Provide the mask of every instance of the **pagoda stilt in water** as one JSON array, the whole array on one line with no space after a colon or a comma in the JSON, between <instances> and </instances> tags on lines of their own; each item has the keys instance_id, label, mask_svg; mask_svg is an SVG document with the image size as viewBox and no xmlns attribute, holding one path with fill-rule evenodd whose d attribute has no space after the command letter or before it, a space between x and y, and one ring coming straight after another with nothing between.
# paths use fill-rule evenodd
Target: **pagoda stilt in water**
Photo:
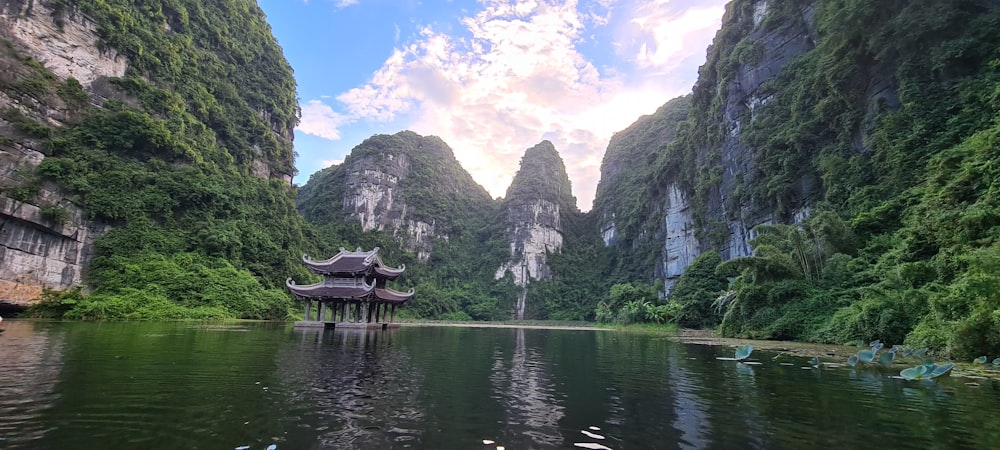
<instances>
[{"instance_id":1,"label":"pagoda stilt in water","mask_svg":"<svg viewBox=\"0 0 1000 450\"><path fill-rule=\"evenodd\" d=\"M392 268L385 265L378 256L379 246L366 252L359 248L352 252L341 248L338 254L326 260L316 262L303 254L302 260L311 271L324 277L322 282L309 285L297 285L289 278L285 284L296 298L305 301L305 321L295 322L295 326L369 328L385 328L398 326L394 321L396 308L406 303L414 294L413 289L405 293L386 288L386 281L397 279L405 269L405 265L398 268ZM315 317L311 315L313 301L318 304Z\"/></svg>"}]
</instances>

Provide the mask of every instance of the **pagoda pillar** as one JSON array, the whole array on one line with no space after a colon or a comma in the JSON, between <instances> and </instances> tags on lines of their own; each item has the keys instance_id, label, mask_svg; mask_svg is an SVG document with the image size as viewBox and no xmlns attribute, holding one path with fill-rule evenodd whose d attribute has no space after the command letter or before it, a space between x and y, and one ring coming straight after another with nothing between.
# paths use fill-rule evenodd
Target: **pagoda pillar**
<instances>
[{"instance_id":1,"label":"pagoda pillar","mask_svg":"<svg viewBox=\"0 0 1000 450\"><path fill-rule=\"evenodd\" d=\"M307 299L305 307L305 310L304 321L309 321L311 305L312 302L311 299Z\"/></svg>"},{"instance_id":2,"label":"pagoda pillar","mask_svg":"<svg viewBox=\"0 0 1000 450\"><path fill-rule=\"evenodd\" d=\"M317 321L322 322L324 322L325 318L326 309L325 307L326 303L322 301L319 301L318 309L317 314Z\"/></svg>"},{"instance_id":3,"label":"pagoda pillar","mask_svg":"<svg viewBox=\"0 0 1000 450\"><path fill-rule=\"evenodd\" d=\"M396 304L393 304L391 308L390 323L392 323L394 322L394 318L396 306Z\"/></svg>"}]
</instances>

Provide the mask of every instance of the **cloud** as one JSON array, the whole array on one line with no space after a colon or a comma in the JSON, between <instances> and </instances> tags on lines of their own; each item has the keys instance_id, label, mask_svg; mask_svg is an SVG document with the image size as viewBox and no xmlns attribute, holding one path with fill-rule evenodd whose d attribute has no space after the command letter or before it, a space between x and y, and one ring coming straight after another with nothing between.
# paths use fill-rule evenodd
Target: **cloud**
<instances>
[{"instance_id":1,"label":"cloud","mask_svg":"<svg viewBox=\"0 0 1000 450\"><path fill-rule=\"evenodd\" d=\"M630 23L635 24L642 36L638 38L639 45L634 58L641 67L672 68L691 56L704 56L706 44L719 28L724 11L724 6L721 1L714 5L701 5L680 10L669 8L658 2L640 4L636 9Z\"/></svg>"},{"instance_id":2,"label":"cloud","mask_svg":"<svg viewBox=\"0 0 1000 450\"><path fill-rule=\"evenodd\" d=\"M295 128L305 133L331 140L336 140L340 139L340 135L339 128L351 121L349 118L336 112L329 106L318 100L312 100L301 106L301 119L299 125Z\"/></svg>"},{"instance_id":3,"label":"cloud","mask_svg":"<svg viewBox=\"0 0 1000 450\"><path fill-rule=\"evenodd\" d=\"M334 3L337 8L340 9L350 6L358 4L358 0L336 0Z\"/></svg>"},{"instance_id":4,"label":"cloud","mask_svg":"<svg viewBox=\"0 0 1000 450\"><path fill-rule=\"evenodd\" d=\"M691 83L673 83L670 76L647 77L620 66L599 70L577 47L594 31L586 28L607 26L609 20L630 26L636 39L629 43L637 69L669 67L669 57L677 54L676 45L694 45L703 56L708 42L694 42L687 35L702 30L702 25L687 25L683 20L709 21L700 14L676 16L642 0L630 5L623 1L603 0L580 7L576 0L483 0L480 12L461 20L463 38L425 27L416 39L396 50L365 84L336 96L347 114L340 115L316 100L304 107L301 131L320 130L327 132L353 120L385 122L396 121L421 134L441 136L454 150L459 161L493 196L503 196L526 149L547 138L553 142L565 162L581 209L589 209L596 189L601 159L612 134L628 126L640 116L651 112L671 98L690 91ZM659 27L658 21L666 19L670 27ZM716 28L723 12L718 8ZM637 51L645 43L644 53Z\"/></svg>"}]
</instances>

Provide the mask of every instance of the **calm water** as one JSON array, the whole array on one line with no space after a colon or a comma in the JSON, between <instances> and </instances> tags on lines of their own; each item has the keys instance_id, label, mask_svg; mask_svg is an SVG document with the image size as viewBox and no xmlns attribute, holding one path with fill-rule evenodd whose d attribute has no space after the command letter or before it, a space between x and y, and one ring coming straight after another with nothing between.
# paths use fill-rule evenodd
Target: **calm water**
<instances>
[{"instance_id":1,"label":"calm water","mask_svg":"<svg viewBox=\"0 0 1000 450\"><path fill-rule=\"evenodd\" d=\"M574 448L578 444L597 443L610 448L915 448L1000 448L1000 391L993 381L970 387L959 378L915 384L893 379L875 369L802 370L804 359L754 352L761 365L749 366L714 358L733 355L730 348L679 344L666 338L612 332L434 327L412 327L378 332L299 330L280 324L218 326L183 323L42 323L6 321L0 339L0 449L62 449L75 448L256 449L381 448Z\"/></svg>"}]
</instances>

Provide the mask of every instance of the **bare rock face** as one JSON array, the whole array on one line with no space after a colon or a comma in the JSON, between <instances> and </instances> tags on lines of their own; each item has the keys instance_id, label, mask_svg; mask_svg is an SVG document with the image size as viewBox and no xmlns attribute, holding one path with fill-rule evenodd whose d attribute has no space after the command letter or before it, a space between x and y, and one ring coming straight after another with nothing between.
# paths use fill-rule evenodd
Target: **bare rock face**
<instances>
[{"instance_id":1,"label":"bare rock face","mask_svg":"<svg viewBox=\"0 0 1000 450\"><path fill-rule=\"evenodd\" d=\"M358 223L364 231L388 231L405 250L416 253L419 260L424 263L431 257L436 241L449 241L451 235L458 235L469 223L459 223L472 212L495 208L495 202L484 188L475 182L457 161L452 150L439 137L418 135L409 130L390 135L374 135L354 148L342 164L325 169L312 176L307 184L298 191L297 207L307 220L316 223L345 221Z\"/></svg>"},{"instance_id":2,"label":"bare rock face","mask_svg":"<svg viewBox=\"0 0 1000 450\"><path fill-rule=\"evenodd\" d=\"M61 79L73 77L86 87L101 77L122 77L128 65L128 60L112 49L100 49L97 45L97 25L78 12L55 12L46 2L29 0L0 0L0 31L4 38L15 42Z\"/></svg>"},{"instance_id":3,"label":"bare rock face","mask_svg":"<svg viewBox=\"0 0 1000 450\"><path fill-rule=\"evenodd\" d=\"M418 259L425 262L430 256L433 249L433 237L448 238L444 235L438 236L435 232L434 220L427 222L412 217L413 208L405 202L401 196L400 182L411 174L411 158L405 153L383 152L374 154L368 154L347 163L346 191L343 200L344 211L359 222L364 231L379 230L390 230L398 242L406 249L417 253Z\"/></svg>"},{"instance_id":4,"label":"bare rock face","mask_svg":"<svg viewBox=\"0 0 1000 450\"><path fill-rule=\"evenodd\" d=\"M31 174L44 158L39 141L20 129L14 117L55 128L62 125L72 117L65 104L55 95L36 95L0 91L0 110L7 112L0 120L0 197L0 301L20 305L27 305L37 298L44 288L59 290L83 284L84 271L91 257L94 239L108 229L106 225L88 220L83 212L53 186L37 185ZM45 68L60 78L74 77L86 86L103 77L123 75L127 61L110 50L102 51L97 46L96 26L83 16L65 16L57 24L52 10L44 2L0 0L0 38L10 45L0 53L0 81L3 86L15 86L35 73L21 55L27 55L44 64ZM32 186L21 194L17 186Z\"/></svg>"},{"instance_id":5,"label":"bare rock face","mask_svg":"<svg viewBox=\"0 0 1000 450\"><path fill-rule=\"evenodd\" d=\"M576 203L571 194L571 187L563 162L551 142L544 141L524 152L518 172L515 176L505 198L508 216L508 234L510 238L510 259L497 268L495 279L503 278L508 271L512 273L515 284L522 287L512 316L517 319L525 319L527 286L531 280L545 280L551 278L550 269L547 263L547 254L559 251L563 244L563 215L576 210Z\"/></svg>"},{"instance_id":6,"label":"bare rock face","mask_svg":"<svg viewBox=\"0 0 1000 450\"><path fill-rule=\"evenodd\" d=\"M668 190L664 206L663 230L664 234L661 263L657 270L657 276L663 279L666 293L670 291L687 268L700 253L699 244L697 237L690 204L685 193L675 185L671 185Z\"/></svg>"}]
</instances>

